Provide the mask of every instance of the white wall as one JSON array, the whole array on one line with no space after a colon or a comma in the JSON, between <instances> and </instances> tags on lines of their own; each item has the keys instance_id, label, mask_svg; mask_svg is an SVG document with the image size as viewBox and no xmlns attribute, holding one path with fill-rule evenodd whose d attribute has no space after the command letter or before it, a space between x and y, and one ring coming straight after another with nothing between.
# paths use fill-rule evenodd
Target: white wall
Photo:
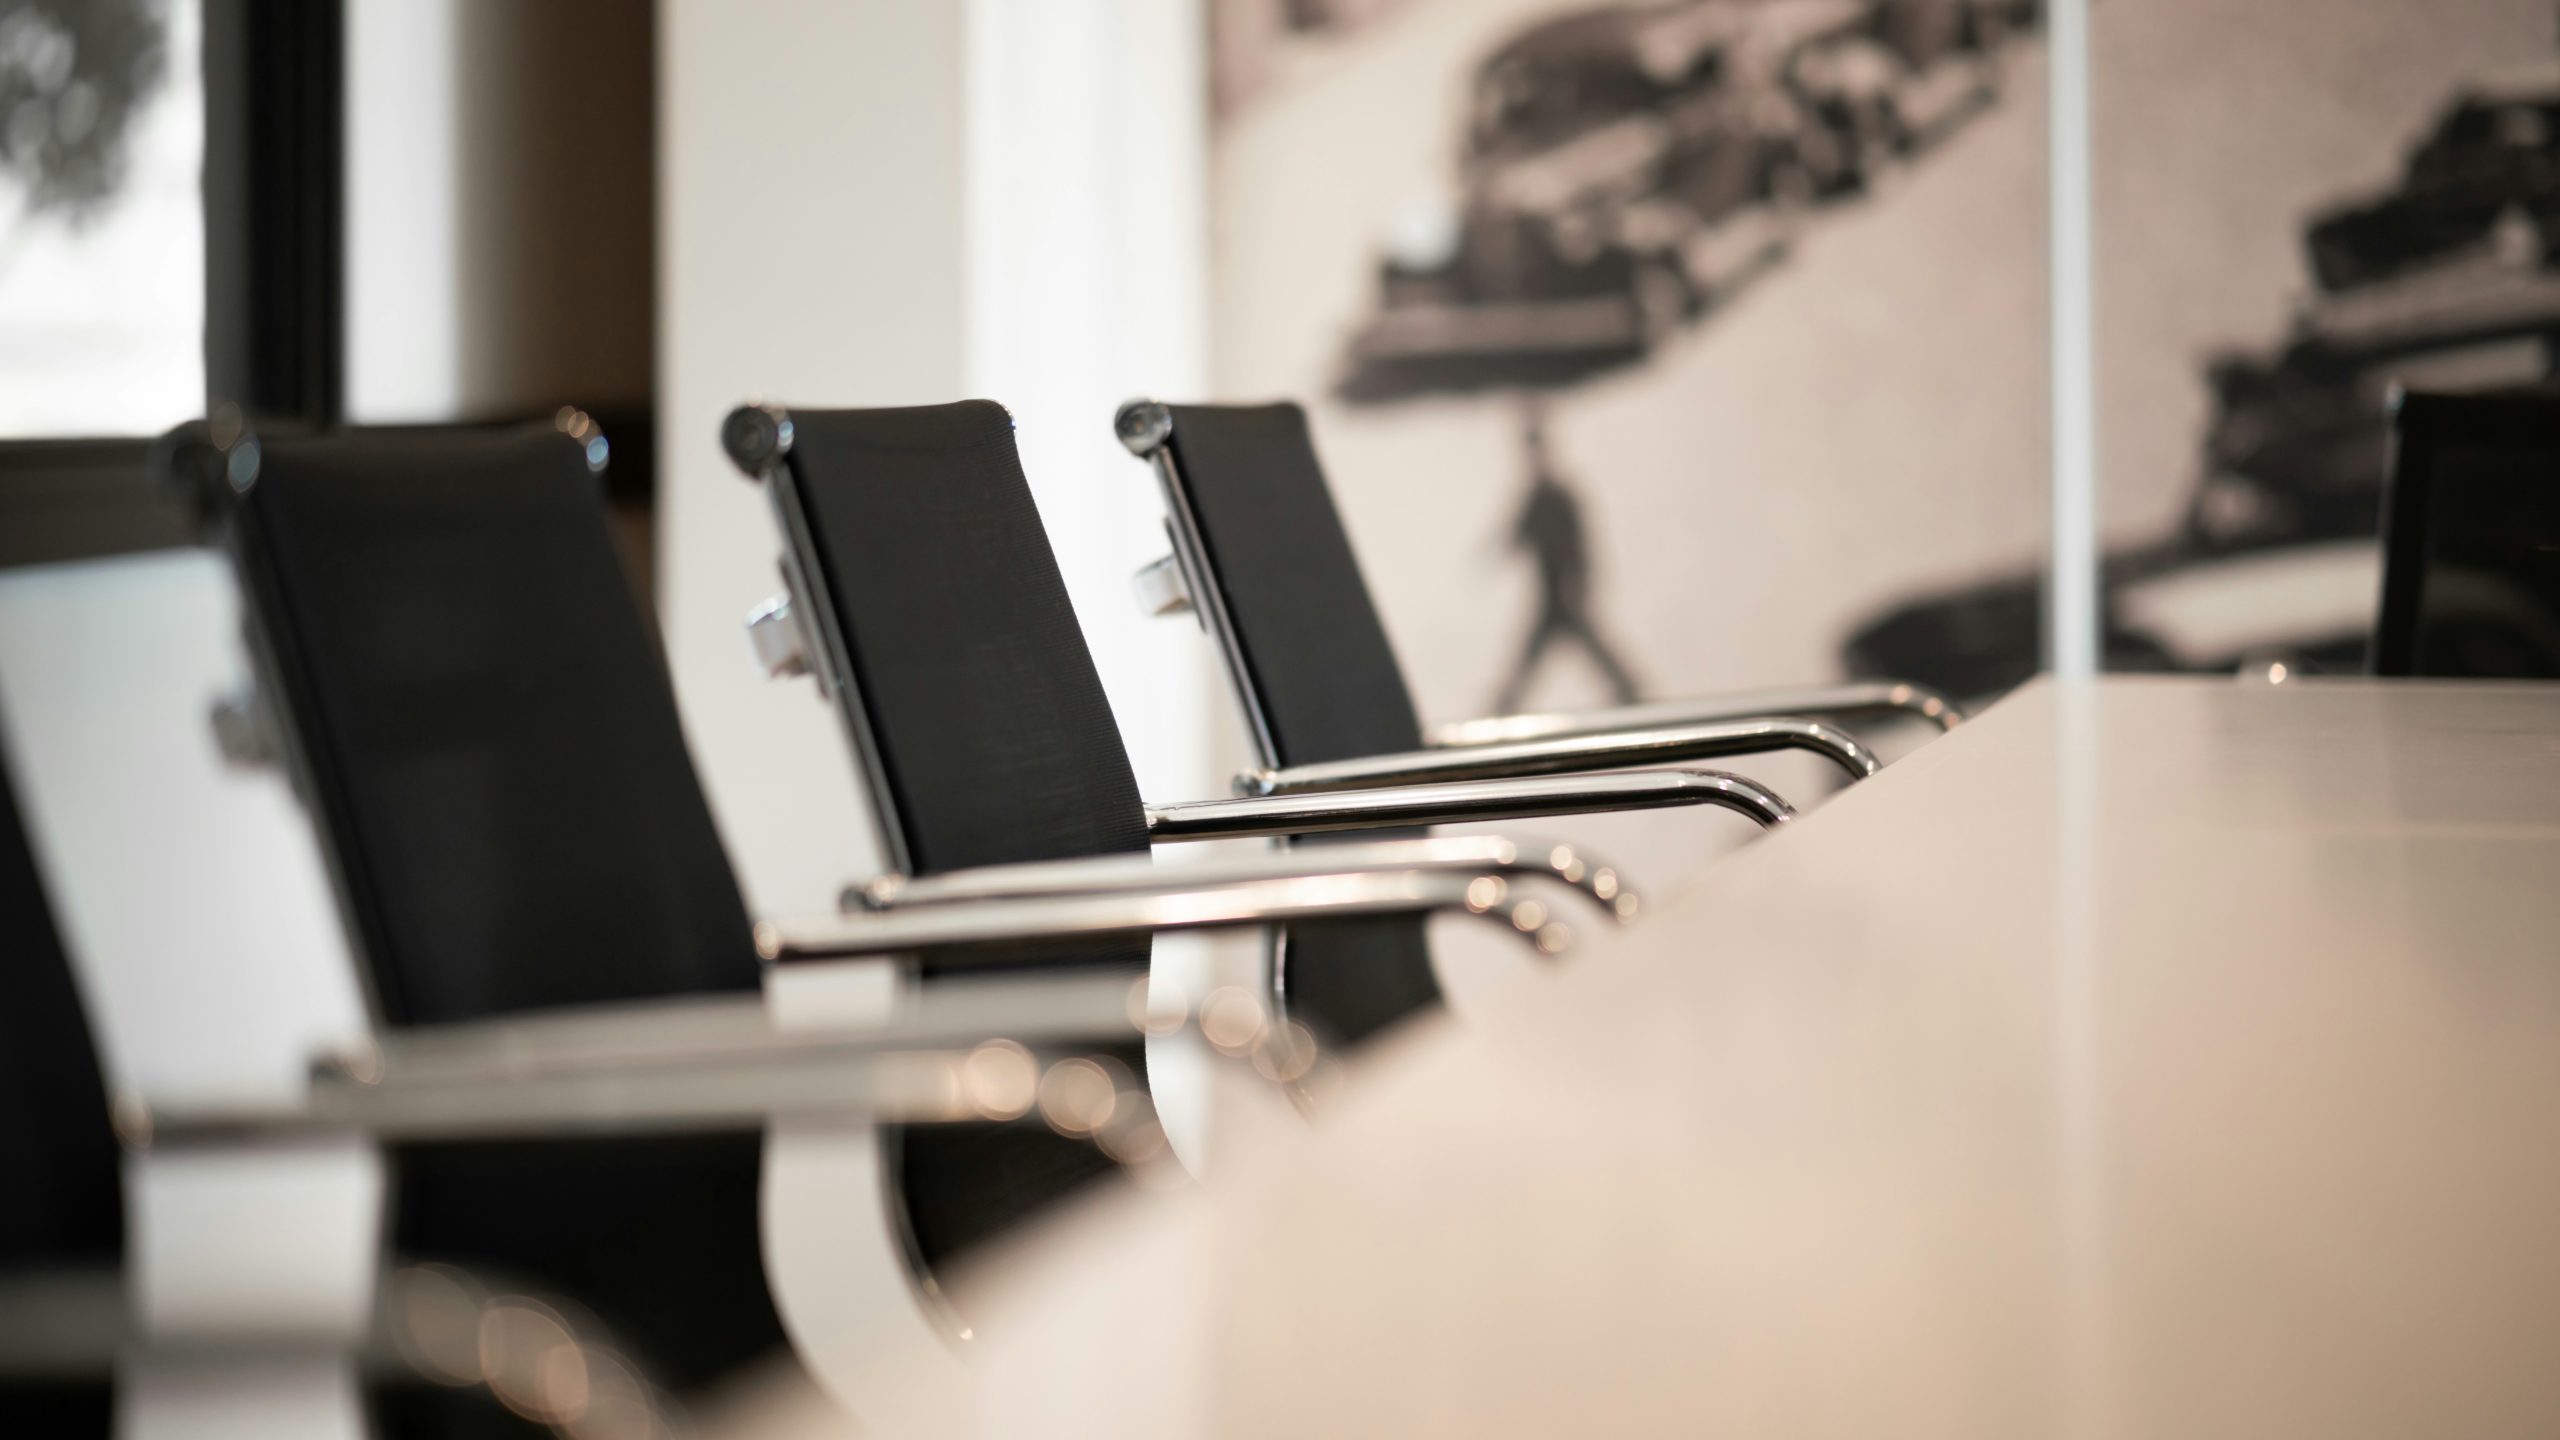
<instances>
[{"instance_id":1,"label":"white wall","mask_svg":"<svg viewBox=\"0 0 2560 1440\"><path fill-rule=\"evenodd\" d=\"M831 909L840 884L875 867L839 729L810 684L761 684L738 624L750 605L777 588L776 539L764 496L731 467L716 442L720 418L750 396L809 406L938 402L963 396L962 9L956 6L672 0L661 9L660 613L695 757L751 906L759 915Z\"/></svg>"},{"instance_id":2,"label":"white wall","mask_svg":"<svg viewBox=\"0 0 2560 1440\"><path fill-rule=\"evenodd\" d=\"M968 6L967 387L1011 408L1026 469L1146 796L1166 800L1223 794L1212 766L1212 656L1194 624L1138 616L1129 577L1167 549L1154 479L1114 439L1109 423L1119 403L1142 394L1185 400L1205 393L1207 345L1206 62L1201 9L1193 0L1139 0L1063 5L1047 0L976 0Z\"/></svg>"},{"instance_id":3,"label":"white wall","mask_svg":"<svg viewBox=\"0 0 2560 1440\"><path fill-rule=\"evenodd\" d=\"M738 621L777 585L777 539L764 495L731 468L716 441L722 415L749 397L814 408L934 403L985 395L1009 407L1039 504L1122 725L1150 793L1200 794L1208 785L1205 671L1195 635L1135 615L1126 574L1161 548L1147 474L1110 437L1113 407L1141 389L1195 394L1200 385L1203 270L1199 31L1188 0L843 5L792 0L665 0L660 13L660 613L690 740L751 907L763 916L831 908L840 885L880 864L836 722L808 682L764 683L747 657ZM787 1127L768 1151L764 1239L783 1312L803 1356L855 1414L894 1433L942 1433L959 1424L955 1352L920 1317L886 1248L876 1153L859 1129L816 1133ZM786 1024L802 996L777 995Z\"/></svg>"},{"instance_id":4,"label":"white wall","mask_svg":"<svg viewBox=\"0 0 2560 1440\"><path fill-rule=\"evenodd\" d=\"M750 396L813 407L931 403L984 395L1009 407L1042 514L1148 792L1197 796L1211 787L1206 654L1184 627L1136 616L1127 575L1164 548L1149 478L1109 434L1115 404L1143 390L1192 395L1202 388L1204 237L1199 19L1185 0L1060 5L989 0L963 5L716 4L674 0L662 28L661 613L688 725L726 839L759 914L830 907L842 881L878 863L852 816L856 793L833 720L806 684L764 685L747 659L737 622L777 584L776 541L763 496L730 466L716 444L719 418Z\"/></svg>"},{"instance_id":5,"label":"white wall","mask_svg":"<svg viewBox=\"0 0 2560 1440\"><path fill-rule=\"evenodd\" d=\"M346 11L345 322L345 403L351 419L382 423L451 418L462 408L460 39L452 0L370 0Z\"/></svg>"}]
</instances>

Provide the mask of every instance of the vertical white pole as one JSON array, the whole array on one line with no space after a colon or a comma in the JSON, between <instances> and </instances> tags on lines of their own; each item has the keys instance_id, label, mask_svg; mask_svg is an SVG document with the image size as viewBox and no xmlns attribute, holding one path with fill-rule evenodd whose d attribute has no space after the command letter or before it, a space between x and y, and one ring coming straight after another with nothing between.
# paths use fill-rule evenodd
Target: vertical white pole
<instances>
[{"instance_id":1,"label":"vertical white pole","mask_svg":"<svg viewBox=\"0 0 2560 1440\"><path fill-rule=\"evenodd\" d=\"M353 5L346 10L344 396L348 420L368 425L452 420L464 410L463 184L459 107L464 89L455 0L414 0L405 4Z\"/></svg>"},{"instance_id":2,"label":"vertical white pole","mask_svg":"<svg viewBox=\"0 0 2560 1440\"><path fill-rule=\"evenodd\" d=\"M1196 0L969 0L966 51L965 314L964 388L1007 405L1036 502L1145 796L1218 793L1214 673L1198 627L1143 616L1132 601L1130 574L1165 549L1162 508L1150 472L1123 449L1110 428L1118 404L1141 395L1180 401L1208 394L1208 149L1205 7ZM1187 1035L1147 1042L1149 1087L1178 1155L1197 1166L1208 1152L1215 1059ZM1153 945L1152 983L1188 1005L1217 984L1219 948L1205 936L1158 936Z\"/></svg>"},{"instance_id":3,"label":"vertical white pole","mask_svg":"<svg viewBox=\"0 0 2560 1440\"><path fill-rule=\"evenodd\" d=\"M1215 794L1223 785L1212 764L1215 695L1197 627L1142 616L1131 597L1130 575L1165 549L1161 504L1148 470L1122 449L1110 426L1118 404L1141 395L1184 400L1205 395L1207 340L1207 136L1204 13L1195 0L1095 0L1068 6L1044 0L970 0L966 27L963 390L1007 405L1035 500L1146 795Z\"/></svg>"},{"instance_id":4,"label":"vertical white pole","mask_svg":"<svg viewBox=\"0 0 2560 1440\"><path fill-rule=\"evenodd\" d=\"M2089 0L2049 0L2050 342L2052 472L2050 559L2047 599L2045 664L2059 678L2079 680L2097 672L2099 620L2095 527L2097 468L2096 448Z\"/></svg>"}]
</instances>

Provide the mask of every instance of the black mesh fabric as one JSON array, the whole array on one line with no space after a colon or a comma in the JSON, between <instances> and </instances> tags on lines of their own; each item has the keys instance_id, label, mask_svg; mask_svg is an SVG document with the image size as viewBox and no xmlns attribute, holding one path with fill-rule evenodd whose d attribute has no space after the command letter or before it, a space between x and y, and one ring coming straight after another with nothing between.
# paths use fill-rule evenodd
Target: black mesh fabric
<instances>
[{"instance_id":1,"label":"black mesh fabric","mask_svg":"<svg viewBox=\"0 0 2560 1440\"><path fill-rule=\"evenodd\" d=\"M392 1024L436 1023L560 1005L755 989L761 980L748 920L684 746L670 683L615 552L600 488L575 441L548 431L381 432L269 441L243 516L245 544L351 889L384 1018Z\"/></svg>"},{"instance_id":2,"label":"black mesh fabric","mask_svg":"<svg viewBox=\"0 0 2560 1440\"><path fill-rule=\"evenodd\" d=\"M757 989L761 978L747 916L683 744L671 685L615 551L601 489L577 444L556 432L454 429L270 439L238 520L242 581L270 641L385 1020L393 1025L460 1021L557 1006ZM402 1255L482 1267L587 1306L672 1385L691 1388L782 1343L758 1256L759 1139L753 1136L413 1146L395 1152L394 1247ZM461 1422L403 1433L516 1433L495 1407L460 1408Z\"/></svg>"},{"instance_id":3,"label":"black mesh fabric","mask_svg":"<svg viewBox=\"0 0 2560 1440\"><path fill-rule=\"evenodd\" d=\"M1288 926L1282 980L1290 1013L1332 1041L1355 1046L1411 1015L1437 1003L1441 994L1431 967L1425 920L1417 916L1301 923ZM1428 833L1414 831L1304 837L1301 846L1313 847L1328 839L1373 841Z\"/></svg>"},{"instance_id":4,"label":"black mesh fabric","mask_svg":"<svg viewBox=\"0 0 2560 1440\"><path fill-rule=\"evenodd\" d=\"M122 1256L124 1227L119 1150L107 1123L107 1099L85 1014L15 803L6 766L0 764L0 1171L23 1179L0 1187L0 1272L116 1265Z\"/></svg>"},{"instance_id":5,"label":"black mesh fabric","mask_svg":"<svg viewBox=\"0 0 2560 1440\"><path fill-rule=\"evenodd\" d=\"M1422 745L1417 713L1322 472L1302 409L1286 402L1259 406L1173 405L1172 453L1216 585L1237 635L1247 684L1269 723L1276 765L1306 764L1413 750ZM1284 980L1292 1009L1342 1041L1356 1043L1439 998L1421 918L1295 925L1289 932ZM1345 842L1395 838L1371 832L1330 837Z\"/></svg>"},{"instance_id":6,"label":"black mesh fabric","mask_svg":"<svg viewBox=\"0 0 2560 1440\"><path fill-rule=\"evenodd\" d=\"M112 1270L122 1261L124 1221L119 1151L107 1124L107 1103L88 1025L13 798L6 766L0 764L0 1174L11 1178L0 1186L0 1276L63 1270ZM112 1431L113 1386L103 1378L0 1376L0 1435L105 1437Z\"/></svg>"},{"instance_id":7,"label":"black mesh fabric","mask_svg":"<svg viewBox=\"0 0 2560 1440\"><path fill-rule=\"evenodd\" d=\"M794 410L789 479L802 499L832 613L841 631L900 833L914 873L1148 850L1143 801L1021 466L1007 412L989 401L900 409ZM945 1126L904 1132L900 1179L920 1254L936 1265L1111 1168L1088 1146L1030 1129ZM1023 952L1025 963L1084 962L1141 974L1151 947L1142 937Z\"/></svg>"},{"instance_id":8,"label":"black mesh fabric","mask_svg":"<svg viewBox=\"0 0 2560 1440\"><path fill-rule=\"evenodd\" d=\"M907 409L795 411L791 459L915 873L1147 850L1144 812L1128 759L1017 456L1008 415L989 401ZM1142 961L1146 947L1138 943L1125 953Z\"/></svg>"},{"instance_id":9,"label":"black mesh fabric","mask_svg":"<svg viewBox=\"0 0 2560 1440\"><path fill-rule=\"evenodd\" d=\"M1251 687L1271 727L1275 763L1286 767L1414 750L1422 741L1414 705L1317 460L1303 410L1286 402L1259 406L1173 405L1172 449L1216 584L1238 636Z\"/></svg>"}]
</instances>

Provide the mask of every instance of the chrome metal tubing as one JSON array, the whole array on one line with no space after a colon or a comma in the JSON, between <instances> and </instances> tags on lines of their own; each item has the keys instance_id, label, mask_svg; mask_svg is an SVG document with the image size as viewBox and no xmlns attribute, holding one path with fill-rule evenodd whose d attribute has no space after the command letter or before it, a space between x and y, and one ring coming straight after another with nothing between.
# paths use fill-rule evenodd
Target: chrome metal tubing
<instances>
[{"instance_id":1,"label":"chrome metal tubing","mask_svg":"<svg viewBox=\"0 0 2560 1440\"><path fill-rule=\"evenodd\" d=\"M863 1039L828 1043L803 1039L759 1053L445 1077L315 1075L300 1105L144 1106L128 1099L117 1107L117 1131L129 1149L359 1134L387 1142L406 1142L754 1130L781 1116L820 1115L930 1124L991 1118L971 1102L966 1079L971 1048L888 1048ZM1036 1075L1052 1051L1006 1048Z\"/></svg>"},{"instance_id":2,"label":"chrome metal tubing","mask_svg":"<svg viewBox=\"0 0 2560 1440\"><path fill-rule=\"evenodd\" d=\"M1474 823L1563 814L1710 805L1741 812L1767 829L1792 820L1794 809L1767 788L1742 777L1707 770L1655 770L1381 786L1368 789L1327 788L1148 808L1149 833L1159 840L1240 838L1421 825Z\"/></svg>"},{"instance_id":3,"label":"chrome metal tubing","mask_svg":"<svg viewBox=\"0 0 2560 1440\"><path fill-rule=\"evenodd\" d=\"M1373 871L1340 871L1218 883L1171 882L1154 889L1126 889L935 904L757 924L758 951L768 960L788 961L896 954L947 947L981 947L1112 934L1251 927L1307 920L1454 910L1509 922L1505 895L1537 886L1535 877L1506 878L1477 871L1403 868ZM1523 932L1547 954L1557 953L1563 936L1543 936ZM1010 961L1016 957L998 950L989 961Z\"/></svg>"},{"instance_id":4,"label":"chrome metal tubing","mask_svg":"<svg viewBox=\"0 0 2560 1440\"><path fill-rule=\"evenodd\" d=\"M993 1038L1028 1065L1035 1051L1066 1055L1140 1035L1145 1018L1129 977L1082 974L954 981L911 998L903 1010L875 1024L824 1030L776 1030L758 997L691 999L397 1030L346 1045L316 1059L301 1103L257 1106L159 1105L120 1095L111 1112L114 1130L129 1149L192 1141L361 1132L391 1141L756 1128L775 1116L803 1113L851 1114L921 1123L986 1118L953 1083L959 1065Z\"/></svg>"},{"instance_id":5,"label":"chrome metal tubing","mask_svg":"<svg viewBox=\"0 0 2560 1440\"><path fill-rule=\"evenodd\" d=\"M1954 729L1965 718L1960 708L1942 694L1923 686L1898 682L1866 682L1834 686L1740 692L1582 712L1527 713L1446 723L1428 728L1426 742L1435 747L1465 747L1568 735L1586 736L1666 726L1787 717L1834 720L1908 717L1926 720L1944 731Z\"/></svg>"},{"instance_id":6,"label":"chrome metal tubing","mask_svg":"<svg viewBox=\"0 0 2560 1440\"><path fill-rule=\"evenodd\" d=\"M1592 735L1570 735L1446 749L1416 751L1242 773L1235 782L1239 795L1268 795L1342 790L1368 786L1420 784L1543 775L1585 774L1643 766L1797 749L1823 755L1854 779L1865 779L1882 768L1876 756L1853 737L1823 722L1791 719L1759 719L1750 721L1662 726Z\"/></svg>"},{"instance_id":7,"label":"chrome metal tubing","mask_svg":"<svg viewBox=\"0 0 2560 1440\"><path fill-rule=\"evenodd\" d=\"M272 1365L278 1361L350 1361L363 1374L413 1374L448 1387L476 1386L527 1413L538 1413L546 1396L522 1384L556 1362L561 1348L610 1357L610 1365L572 1371L590 1385L588 1415L605 1413L600 1400L610 1400L614 1419L631 1421L630 1434L665 1436L686 1433L670 1423L665 1388L638 1352L598 1326L571 1297L449 1264L412 1262L379 1275L372 1323L362 1335L276 1325L247 1306L223 1323L192 1322L176 1333L144 1324L128 1279L114 1268L23 1271L0 1277L0 1380L47 1382L107 1381L136 1361L232 1367ZM497 1309L531 1302L550 1323L535 1328L476 1324Z\"/></svg>"},{"instance_id":8,"label":"chrome metal tubing","mask_svg":"<svg viewBox=\"0 0 2560 1440\"><path fill-rule=\"evenodd\" d=\"M799 1054L837 1055L969 1046L995 1034L1028 1044L1090 1044L1137 1034L1127 1005L1132 982L1125 976L1066 973L955 980L904 996L900 1010L875 1022L826 1030L777 1030L762 997L741 996L604 1007L390 1031L315 1063L314 1076L367 1075L406 1083L525 1079L643 1067L738 1063Z\"/></svg>"},{"instance_id":9,"label":"chrome metal tubing","mask_svg":"<svg viewBox=\"0 0 2560 1440\"><path fill-rule=\"evenodd\" d=\"M1319 851L1283 851L1163 865L1147 854L981 867L922 877L887 874L845 891L846 909L890 910L942 904L1112 891L1155 890L1176 886L1339 873L1346 870L1407 869L1460 872L1468 875L1535 876L1571 887L1610 916L1623 919L1636 908L1622 873L1575 845L1500 835L1478 834L1325 846ZM1167 841L1212 837L1166 836Z\"/></svg>"},{"instance_id":10,"label":"chrome metal tubing","mask_svg":"<svg viewBox=\"0 0 2560 1440\"><path fill-rule=\"evenodd\" d=\"M1176 568L1195 618L1217 646L1224 672L1246 726L1256 759L1268 766L1278 755L1272 722L1247 671L1240 632L1209 562L1203 533L1170 443L1175 424L1169 407L1161 402L1142 398L1126 402L1114 415L1115 434L1130 453L1146 462L1156 476L1166 511L1166 527Z\"/></svg>"}]
</instances>

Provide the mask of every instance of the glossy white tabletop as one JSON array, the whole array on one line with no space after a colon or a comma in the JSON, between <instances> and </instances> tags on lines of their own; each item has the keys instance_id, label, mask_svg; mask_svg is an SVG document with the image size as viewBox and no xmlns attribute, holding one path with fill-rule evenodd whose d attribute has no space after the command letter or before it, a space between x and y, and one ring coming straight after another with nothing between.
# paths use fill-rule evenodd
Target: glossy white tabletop
<instances>
[{"instance_id":1,"label":"glossy white tabletop","mask_svg":"<svg viewBox=\"0 0 2560 1440\"><path fill-rule=\"evenodd\" d=\"M2560 1433L2560 688L2125 680L2074 690L2039 684L1715 869L1622 943L1511 990L1464 1027L1433 1022L1378 1058L1322 1124L1275 1140L1201 1194L1107 1206L1035 1245L983 1325L983 1433L1154 1435L2508 1435Z\"/></svg>"}]
</instances>

